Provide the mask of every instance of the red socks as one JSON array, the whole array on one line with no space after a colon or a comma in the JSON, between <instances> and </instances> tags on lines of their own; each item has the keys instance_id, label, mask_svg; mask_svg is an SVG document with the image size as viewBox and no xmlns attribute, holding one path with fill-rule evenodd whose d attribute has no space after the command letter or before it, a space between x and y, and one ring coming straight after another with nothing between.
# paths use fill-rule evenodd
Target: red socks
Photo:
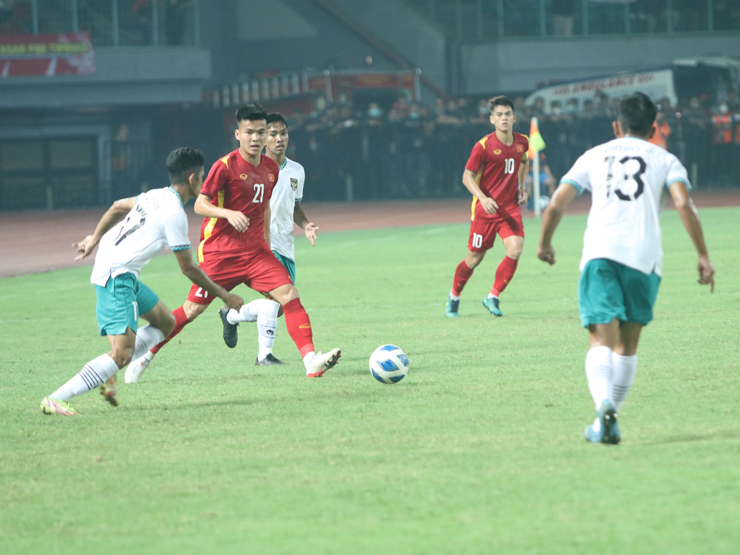
<instances>
[{"instance_id":1,"label":"red socks","mask_svg":"<svg viewBox=\"0 0 740 555\"><path fill-rule=\"evenodd\" d=\"M307 313L301 303L299 297L283 305L286 325L289 334L295 343L299 350L301 357L303 357L308 353L315 350L313 345L311 324Z\"/></svg>"},{"instance_id":2,"label":"red socks","mask_svg":"<svg viewBox=\"0 0 740 555\"><path fill-rule=\"evenodd\" d=\"M464 259L457 267L455 273L452 290L453 295L460 296L469 279L472 275L474 270L468 267Z\"/></svg>"},{"instance_id":3,"label":"red socks","mask_svg":"<svg viewBox=\"0 0 740 555\"><path fill-rule=\"evenodd\" d=\"M182 306L171 312L175 316L176 322L175 327L169 336L163 341L155 346L150 350L153 354L157 354L161 348L180 332L186 325L190 323L185 314L183 307Z\"/></svg>"},{"instance_id":4,"label":"red socks","mask_svg":"<svg viewBox=\"0 0 740 555\"><path fill-rule=\"evenodd\" d=\"M516 270L518 264L518 260L514 260L506 255L499 265L496 272L494 284L490 294L497 296L503 291L511 280Z\"/></svg>"}]
</instances>

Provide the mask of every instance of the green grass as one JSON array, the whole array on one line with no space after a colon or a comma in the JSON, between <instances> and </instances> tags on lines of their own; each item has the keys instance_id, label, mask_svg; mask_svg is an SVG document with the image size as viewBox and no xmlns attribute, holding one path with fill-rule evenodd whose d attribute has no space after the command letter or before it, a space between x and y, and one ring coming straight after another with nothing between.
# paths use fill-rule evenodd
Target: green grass
<instances>
[{"instance_id":1,"label":"green grass","mask_svg":"<svg viewBox=\"0 0 740 555\"><path fill-rule=\"evenodd\" d=\"M281 321L275 355L291 364L278 368L255 368L256 329L242 323L238 348L225 349L215 306L163 350L140 384L119 387L120 408L109 408L95 392L74 400L79 418L43 417L37 403L107 348L107 340L98 337L89 267L0 280L2 356L0 379L0 553L255 554L491 554L659 554L736 553L740 544L740 258L737 253L738 209L704 209L702 216L717 276L716 294L696 284L696 255L674 211L663 215L665 270L654 321L643 334L636 382L620 414L623 442L619 447L587 445L581 434L594 415L583 368L588 336L579 324L576 299L579 256L585 217L565 217L554 241L559 263L551 268L535 259L538 222L527 220L528 240L515 278L501 299L505 318L493 318L480 306L503 252L499 243L469 281L457 321L443 315L454 268L465 253L466 224L324 234L314 249L301 239L298 248L298 287L313 324L317 349L343 347L342 363L322 380L307 380L297 352ZM403 347L412 361L409 376L397 385L382 385L371 378L366 361L373 348L390 341ZM172 255L155 259L141 275L171 309L181 305L189 288Z\"/></svg>"}]
</instances>

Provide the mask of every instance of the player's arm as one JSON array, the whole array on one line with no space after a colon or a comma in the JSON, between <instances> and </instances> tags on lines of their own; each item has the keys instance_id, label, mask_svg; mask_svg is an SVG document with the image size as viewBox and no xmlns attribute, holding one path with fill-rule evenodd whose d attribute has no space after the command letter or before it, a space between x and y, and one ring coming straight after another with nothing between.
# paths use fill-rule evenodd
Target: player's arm
<instances>
[{"instance_id":1,"label":"player's arm","mask_svg":"<svg viewBox=\"0 0 740 555\"><path fill-rule=\"evenodd\" d=\"M537 251L537 255L539 259L552 265L556 263L555 252L552 246L552 238L566 208L578 194L578 189L569 183L562 182L555 192L543 215L542 220L541 234Z\"/></svg>"},{"instance_id":2,"label":"player's arm","mask_svg":"<svg viewBox=\"0 0 740 555\"><path fill-rule=\"evenodd\" d=\"M465 187L469 190L472 195L476 197L487 214L493 214L499 207L495 200L487 196L481 189L476 180L476 173L466 168L463 174L462 181Z\"/></svg>"},{"instance_id":3,"label":"player's arm","mask_svg":"<svg viewBox=\"0 0 740 555\"><path fill-rule=\"evenodd\" d=\"M73 244L79 253L75 260L79 261L91 254L104 234L124 218L136 204L136 197L131 197L115 201L102 217L92 235L86 237L78 243Z\"/></svg>"},{"instance_id":4,"label":"player's arm","mask_svg":"<svg viewBox=\"0 0 740 555\"><path fill-rule=\"evenodd\" d=\"M309 221L303 209L300 201L296 201L294 208L294 222L304 231L306 238L310 241L312 246L314 246L317 239L317 234L316 232L319 228L314 223Z\"/></svg>"},{"instance_id":5,"label":"player's arm","mask_svg":"<svg viewBox=\"0 0 740 555\"><path fill-rule=\"evenodd\" d=\"M689 196L685 184L681 181L675 181L669 185L669 191L683 224L691 239L699 256L698 265L699 278L698 283L703 284L710 284L710 290L713 294L714 284L714 275L715 271L709 258L702 227L695 205Z\"/></svg>"},{"instance_id":6,"label":"player's arm","mask_svg":"<svg viewBox=\"0 0 740 555\"><path fill-rule=\"evenodd\" d=\"M244 214L239 211L232 210L214 205L210 197L200 192L195 202L194 209L195 213L201 216L212 218L219 218L226 219L237 231L242 232L246 231L249 225L249 220Z\"/></svg>"},{"instance_id":7,"label":"player's arm","mask_svg":"<svg viewBox=\"0 0 740 555\"><path fill-rule=\"evenodd\" d=\"M177 259L182 273L195 284L203 289L213 296L221 298L227 306L236 310L240 310L244 302L241 297L230 293L222 287L211 280L193 260L191 250L186 248L186 249L175 251L175 255Z\"/></svg>"},{"instance_id":8,"label":"player's arm","mask_svg":"<svg viewBox=\"0 0 740 555\"><path fill-rule=\"evenodd\" d=\"M521 162L518 174L518 201L519 205L526 205L528 197L527 186L527 179L529 175L529 166L530 162L528 156Z\"/></svg>"}]
</instances>

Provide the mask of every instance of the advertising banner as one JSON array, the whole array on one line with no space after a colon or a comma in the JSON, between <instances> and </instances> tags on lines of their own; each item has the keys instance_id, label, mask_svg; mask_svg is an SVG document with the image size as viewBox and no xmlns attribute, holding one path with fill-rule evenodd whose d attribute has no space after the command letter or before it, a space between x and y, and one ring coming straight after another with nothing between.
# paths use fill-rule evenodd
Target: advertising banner
<instances>
[{"instance_id":1,"label":"advertising banner","mask_svg":"<svg viewBox=\"0 0 740 555\"><path fill-rule=\"evenodd\" d=\"M0 77L4 78L20 76L50 76L76 74L91 74L95 72L95 60L93 47L88 32L83 32L41 35L0 35Z\"/></svg>"}]
</instances>

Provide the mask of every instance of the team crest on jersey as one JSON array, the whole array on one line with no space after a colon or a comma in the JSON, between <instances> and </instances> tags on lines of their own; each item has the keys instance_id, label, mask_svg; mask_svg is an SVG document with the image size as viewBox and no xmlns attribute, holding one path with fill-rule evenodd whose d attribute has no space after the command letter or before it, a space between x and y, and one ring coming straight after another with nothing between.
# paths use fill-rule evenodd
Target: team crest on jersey
<instances>
[{"instance_id":1,"label":"team crest on jersey","mask_svg":"<svg viewBox=\"0 0 740 555\"><path fill-rule=\"evenodd\" d=\"M298 184L298 180L295 178L291 178L290 181L291 187L293 191L296 191L297 189Z\"/></svg>"},{"instance_id":2,"label":"team crest on jersey","mask_svg":"<svg viewBox=\"0 0 740 555\"><path fill-rule=\"evenodd\" d=\"M275 179L273 174L268 174L269 181L273 184Z\"/></svg>"},{"instance_id":3,"label":"team crest on jersey","mask_svg":"<svg viewBox=\"0 0 740 555\"><path fill-rule=\"evenodd\" d=\"M499 149L497 149L493 151L495 155L500 155L502 151Z\"/></svg>"},{"instance_id":4,"label":"team crest on jersey","mask_svg":"<svg viewBox=\"0 0 740 555\"><path fill-rule=\"evenodd\" d=\"M248 174L244 173L246 174L240 174L240 178L243 180L247 180L248 178Z\"/></svg>"},{"instance_id":5,"label":"team crest on jersey","mask_svg":"<svg viewBox=\"0 0 740 555\"><path fill-rule=\"evenodd\" d=\"M523 146L524 145L517 145L517 152L521 153L522 152L524 151Z\"/></svg>"}]
</instances>

